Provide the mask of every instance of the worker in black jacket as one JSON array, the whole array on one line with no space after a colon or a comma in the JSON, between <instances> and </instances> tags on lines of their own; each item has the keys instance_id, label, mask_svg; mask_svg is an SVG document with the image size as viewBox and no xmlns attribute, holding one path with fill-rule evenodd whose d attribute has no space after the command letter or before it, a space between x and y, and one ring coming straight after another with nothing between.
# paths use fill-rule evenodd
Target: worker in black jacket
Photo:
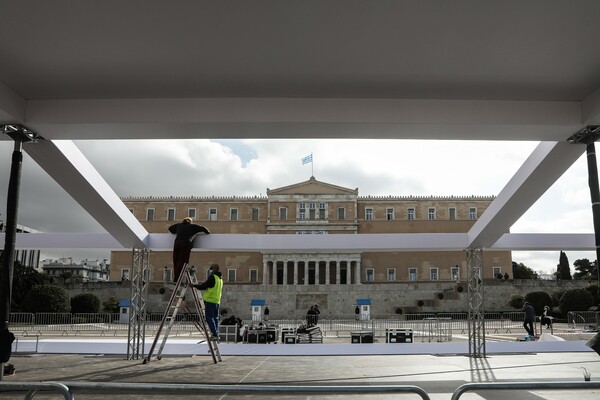
<instances>
[{"instance_id":1,"label":"worker in black jacket","mask_svg":"<svg viewBox=\"0 0 600 400\"><path fill-rule=\"evenodd\" d=\"M180 275L185 264L189 263L190 254L193 246L193 242L197 234L200 233L210 234L210 231L206 227L192 223L192 218L186 216L181 223L173 224L168 229L172 234L176 234L176 236L173 247L174 283L178 281Z\"/></svg>"}]
</instances>

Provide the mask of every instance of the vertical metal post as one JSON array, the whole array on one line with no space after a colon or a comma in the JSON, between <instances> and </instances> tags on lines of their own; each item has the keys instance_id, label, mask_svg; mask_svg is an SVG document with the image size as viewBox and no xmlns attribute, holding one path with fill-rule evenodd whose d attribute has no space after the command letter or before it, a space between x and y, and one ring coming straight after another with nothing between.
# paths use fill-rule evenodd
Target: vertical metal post
<instances>
[{"instance_id":1,"label":"vertical metal post","mask_svg":"<svg viewBox=\"0 0 600 400\"><path fill-rule=\"evenodd\" d=\"M596 265L598 285L598 295L600 298L600 192L595 147L595 141L600 139L600 125L591 125L586 127L570 137L568 141L575 144L581 143L586 144L587 161L588 169L588 184L590 189L593 217L593 224L595 236L596 260Z\"/></svg>"},{"instance_id":2,"label":"vertical metal post","mask_svg":"<svg viewBox=\"0 0 600 400\"><path fill-rule=\"evenodd\" d=\"M591 200L592 204L593 222L595 237L596 259L597 280L598 286L598 296L600 299L600 266L598 265L600 261L600 191L598 177L598 173L595 146L593 141L586 146L588 173L588 182L590 190Z\"/></svg>"},{"instance_id":3,"label":"vertical metal post","mask_svg":"<svg viewBox=\"0 0 600 400\"><path fill-rule=\"evenodd\" d=\"M0 320L0 381L3 374L3 364L9 360L11 355L12 342L14 341L14 336L9 330L9 322L11 309L12 289L17 223L18 205L22 164L23 157L22 152L22 147L23 143L33 141L37 138L36 134L24 127L19 125L0 125L0 131L10 136L14 141L14 150L12 154L11 170L7 195L7 216L5 228L5 241L3 251L2 264L2 268L0 272Z\"/></svg>"},{"instance_id":4,"label":"vertical metal post","mask_svg":"<svg viewBox=\"0 0 600 400\"><path fill-rule=\"evenodd\" d=\"M469 356L473 358L480 357L486 357L485 334L484 301L484 288L482 276L483 266L483 249L467 249L467 256L468 278L468 293L469 309L468 316L469 338Z\"/></svg>"},{"instance_id":5,"label":"vertical metal post","mask_svg":"<svg viewBox=\"0 0 600 400\"><path fill-rule=\"evenodd\" d=\"M127 359L140 359L145 357L144 343L145 339L146 311L146 304L149 278L148 257L149 251L146 249L133 249L132 258L132 264L130 280L131 285L130 310L128 336L128 340Z\"/></svg>"}]
</instances>

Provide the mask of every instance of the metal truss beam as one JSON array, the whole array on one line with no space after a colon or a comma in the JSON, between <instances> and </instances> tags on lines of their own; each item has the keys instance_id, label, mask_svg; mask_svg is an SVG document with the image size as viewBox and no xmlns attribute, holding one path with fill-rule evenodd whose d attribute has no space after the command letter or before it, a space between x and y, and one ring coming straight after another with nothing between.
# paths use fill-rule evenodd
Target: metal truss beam
<instances>
[{"instance_id":1,"label":"metal truss beam","mask_svg":"<svg viewBox=\"0 0 600 400\"><path fill-rule=\"evenodd\" d=\"M128 337L127 359L142 359L145 357L144 350L145 328L146 316L146 302L148 289L149 275L148 258L150 252L146 249L133 249L132 256L132 264L130 280L131 284L130 309Z\"/></svg>"},{"instance_id":2,"label":"metal truss beam","mask_svg":"<svg viewBox=\"0 0 600 400\"><path fill-rule=\"evenodd\" d=\"M485 336L484 299L484 288L483 279L481 279L481 273L483 269L483 249L467 249L467 256L468 280L468 293L469 311L468 315L469 335L469 356L473 358L486 357Z\"/></svg>"}]
</instances>

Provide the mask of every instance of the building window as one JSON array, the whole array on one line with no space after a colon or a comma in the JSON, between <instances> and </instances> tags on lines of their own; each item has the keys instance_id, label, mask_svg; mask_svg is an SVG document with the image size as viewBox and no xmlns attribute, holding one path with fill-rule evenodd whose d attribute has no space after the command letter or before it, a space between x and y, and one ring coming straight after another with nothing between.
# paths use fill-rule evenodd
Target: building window
<instances>
[{"instance_id":1,"label":"building window","mask_svg":"<svg viewBox=\"0 0 600 400\"><path fill-rule=\"evenodd\" d=\"M209 210L209 221L216 221L217 219L217 210L218 209L212 208L210 209Z\"/></svg>"},{"instance_id":2,"label":"building window","mask_svg":"<svg viewBox=\"0 0 600 400\"><path fill-rule=\"evenodd\" d=\"M306 219L306 215L304 210L301 210L299 213L299 220L304 220Z\"/></svg>"},{"instance_id":3,"label":"building window","mask_svg":"<svg viewBox=\"0 0 600 400\"><path fill-rule=\"evenodd\" d=\"M236 282L236 269L228 269L227 272L228 278L228 282Z\"/></svg>"},{"instance_id":4,"label":"building window","mask_svg":"<svg viewBox=\"0 0 600 400\"><path fill-rule=\"evenodd\" d=\"M345 218L345 208L343 207L339 207L337 210L338 220L344 220Z\"/></svg>"},{"instance_id":5,"label":"building window","mask_svg":"<svg viewBox=\"0 0 600 400\"><path fill-rule=\"evenodd\" d=\"M299 203L299 208L300 210L305 209L306 209L306 204L302 202L303 203Z\"/></svg>"},{"instance_id":6,"label":"building window","mask_svg":"<svg viewBox=\"0 0 600 400\"><path fill-rule=\"evenodd\" d=\"M326 220L326 209L322 208L320 208L319 211L319 220Z\"/></svg>"},{"instance_id":7,"label":"building window","mask_svg":"<svg viewBox=\"0 0 600 400\"><path fill-rule=\"evenodd\" d=\"M390 281L395 281L396 279L396 269L394 268L388 268L387 271L387 280Z\"/></svg>"},{"instance_id":8,"label":"building window","mask_svg":"<svg viewBox=\"0 0 600 400\"><path fill-rule=\"evenodd\" d=\"M449 220L456 220L456 208L452 207L448 209Z\"/></svg>"},{"instance_id":9,"label":"building window","mask_svg":"<svg viewBox=\"0 0 600 400\"><path fill-rule=\"evenodd\" d=\"M416 215L415 214L415 208L408 208L407 211L407 219L410 220L415 220Z\"/></svg>"},{"instance_id":10,"label":"building window","mask_svg":"<svg viewBox=\"0 0 600 400\"><path fill-rule=\"evenodd\" d=\"M258 269L250 269L249 274L249 282L254 283L258 282Z\"/></svg>"},{"instance_id":11,"label":"building window","mask_svg":"<svg viewBox=\"0 0 600 400\"><path fill-rule=\"evenodd\" d=\"M373 220L373 209L371 208L366 208L365 211L365 220Z\"/></svg>"},{"instance_id":12,"label":"building window","mask_svg":"<svg viewBox=\"0 0 600 400\"><path fill-rule=\"evenodd\" d=\"M470 209L469 207L469 219L472 220L476 220L477 218L477 209L475 207L471 207Z\"/></svg>"},{"instance_id":13,"label":"building window","mask_svg":"<svg viewBox=\"0 0 600 400\"><path fill-rule=\"evenodd\" d=\"M146 210L146 220L149 221L153 221L154 219L154 215L155 211L154 208L150 208Z\"/></svg>"},{"instance_id":14,"label":"building window","mask_svg":"<svg viewBox=\"0 0 600 400\"><path fill-rule=\"evenodd\" d=\"M416 281L417 279L417 269L415 268L409 268L408 273L409 276L408 277L409 281Z\"/></svg>"},{"instance_id":15,"label":"building window","mask_svg":"<svg viewBox=\"0 0 600 400\"><path fill-rule=\"evenodd\" d=\"M311 220L315 220L316 218L316 210L314 208L310 208L312 209L309 209L309 219ZM313 204L315 203L310 203Z\"/></svg>"},{"instance_id":16,"label":"building window","mask_svg":"<svg viewBox=\"0 0 600 400\"><path fill-rule=\"evenodd\" d=\"M230 209L230 220L233 221L237 221L238 219L238 210L237 208L234 208Z\"/></svg>"},{"instance_id":17,"label":"building window","mask_svg":"<svg viewBox=\"0 0 600 400\"><path fill-rule=\"evenodd\" d=\"M165 266L163 273L163 281L166 282L171 282L172 280L172 270L166 267Z\"/></svg>"},{"instance_id":18,"label":"building window","mask_svg":"<svg viewBox=\"0 0 600 400\"><path fill-rule=\"evenodd\" d=\"M258 221L259 217L259 209L257 208L252 208L251 211L251 220L254 221Z\"/></svg>"},{"instance_id":19,"label":"building window","mask_svg":"<svg viewBox=\"0 0 600 400\"><path fill-rule=\"evenodd\" d=\"M430 280L435 281L439 280L438 279L438 268L430 268Z\"/></svg>"},{"instance_id":20,"label":"building window","mask_svg":"<svg viewBox=\"0 0 600 400\"><path fill-rule=\"evenodd\" d=\"M188 210L188 217L192 218L193 219L197 218L196 217L196 210L195 208L191 208L189 209Z\"/></svg>"},{"instance_id":21,"label":"building window","mask_svg":"<svg viewBox=\"0 0 600 400\"><path fill-rule=\"evenodd\" d=\"M493 270L493 276L496 277L501 276L502 278L501 267L494 267L492 268Z\"/></svg>"},{"instance_id":22,"label":"building window","mask_svg":"<svg viewBox=\"0 0 600 400\"><path fill-rule=\"evenodd\" d=\"M431 220L435 220L436 218L436 209L434 208L428 208L428 219Z\"/></svg>"},{"instance_id":23,"label":"building window","mask_svg":"<svg viewBox=\"0 0 600 400\"><path fill-rule=\"evenodd\" d=\"M122 281L129 280L130 278L130 270L127 268L125 268L121 270L121 279Z\"/></svg>"},{"instance_id":24,"label":"building window","mask_svg":"<svg viewBox=\"0 0 600 400\"><path fill-rule=\"evenodd\" d=\"M309 209L314 209L316 208L316 204L314 203L309 203Z\"/></svg>"},{"instance_id":25,"label":"building window","mask_svg":"<svg viewBox=\"0 0 600 400\"><path fill-rule=\"evenodd\" d=\"M170 221L174 221L175 219L175 209L173 208L169 208L167 211L167 220Z\"/></svg>"},{"instance_id":26,"label":"building window","mask_svg":"<svg viewBox=\"0 0 600 400\"><path fill-rule=\"evenodd\" d=\"M279 219L282 220L287 220L287 215L288 215L287 211L288 211L287 207L280 207L279 210Z\"/></svg>"},{"instance_id":27,"label":"building window","mask_svg":"<svg viewBox=\"0 0 600 400\"><path fill-rule=\"evenodd\" d=\"M386 211L387 220L394 220L394 209L392 208L387 208Z\"/></svg>"},{"instance_id":28,"label":"building window","mask_svg":"<svg viewBox=\"0 0 600 400\"><path fill-rule=\"evenodd\" d=\"M455 280L455 281L459 280L459 267L457 266L451 268L451 280Z\"/></svg>"},{"instance_id":29,"label":"building window","mask_svg":"<svg viewBox=\"0 0 600 400\"><path fill-rule=\"evenodd\" d=\"M367 268L366 271L366 282L374 282L374 269L372 268Z\"/></svg>"}]
</instances>

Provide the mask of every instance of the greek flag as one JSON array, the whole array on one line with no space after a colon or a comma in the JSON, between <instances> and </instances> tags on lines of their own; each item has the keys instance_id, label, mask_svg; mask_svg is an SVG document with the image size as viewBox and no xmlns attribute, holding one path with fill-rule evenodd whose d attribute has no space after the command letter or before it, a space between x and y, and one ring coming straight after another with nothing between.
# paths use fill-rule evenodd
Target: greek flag
<instances>
[{"instance_id":1,"label":"greek flag","mask_svg":"<svg viewBox=\"0 0 600 400\"><path fill-rule=\"evenodd\" d=\"M303 158L302 159L302 165L304 165L308 163L312 163L313 159L313 157L312 152L311 154Z\"/></svg>"}]
</instances>

